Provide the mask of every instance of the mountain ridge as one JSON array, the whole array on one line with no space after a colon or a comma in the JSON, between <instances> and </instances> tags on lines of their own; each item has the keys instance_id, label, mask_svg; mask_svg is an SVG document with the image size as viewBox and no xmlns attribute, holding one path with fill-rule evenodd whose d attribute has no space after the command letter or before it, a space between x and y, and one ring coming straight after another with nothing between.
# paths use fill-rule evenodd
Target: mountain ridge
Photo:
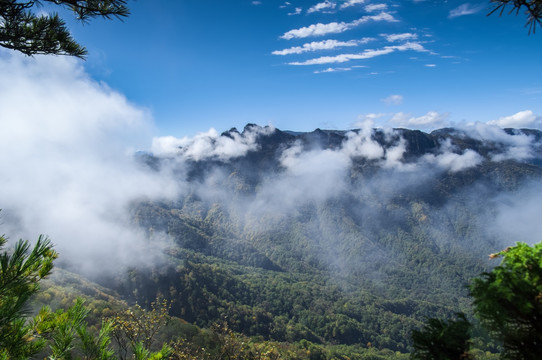
<instances>
[{"instance_id":1,"label":"mountain ridge","mask_svg":"<svg viewBox=\"0 0 542 360\"><path fill-rule=\"evenodd\" d=\"M133 224L146 232L151 244L165 238L166 260L147 269L134 269L130 278L118 277L107 282L129 301L150 302L157 293L172 301L172 313L204 327L226 315L236 331L280 341L308 340L322 343L365 344L401 351L408 349L408 332L429 316L440 316L460 311L469 312L470 299L465 287L472 278L492 267L486 256L524 238L515 237L517 230L512 214L539 197L542 176L540 130L475 127L470 131L446 128L427 133L418 130L398 129L315 130L311 132L293 132L248 123L240 133L235 127L221 134L205 133L142 157L143 163L158 174L174 174L184 190L177 199L166 201L141 201L132 206Z\"/></svg>"},{"instance_id":2,"label":"mountain ridge","mask_svg":"<svg viewBox=\"0 0 542 360\"><path fill-rule=\"evenodd\" d=\"M490 128L494 135L497 130L501 132L500 139L482 139L483 133L472 137L467 130L455 128L445 128L434 130L428 133L418 130L413 130L402 128L386 129L372 128L374 129L360 128L348 130L323 130L318 128L310 132L283 130L268 126L263 127L249 122L240 133L235 127L223 132L219 136L235 140L241 137L255 137L254 141L258 146L247 151L244 155L257 151L267 152L278 149L279 145L286 146L291 146L293 142L299 141L308 149L315 147L319 147L323 149L334 149L342 145L347 139L347 134L358 134L362 132L370 132L368 138L375 141L383 147L388 148L395 144L401 136L408 143L405 152L407 157L418 156L435 153L442 144L448 141L459 150L464 151L469 149L477 151L482 155L487 156L496 151L502 150L503 146L512 145L509 140L502 137L507 134L510 138L517 137L530 138L538 156L542 148L542 131L535 129L518 129L508 128L504 129Z\"/></svg>"}]
</instances>

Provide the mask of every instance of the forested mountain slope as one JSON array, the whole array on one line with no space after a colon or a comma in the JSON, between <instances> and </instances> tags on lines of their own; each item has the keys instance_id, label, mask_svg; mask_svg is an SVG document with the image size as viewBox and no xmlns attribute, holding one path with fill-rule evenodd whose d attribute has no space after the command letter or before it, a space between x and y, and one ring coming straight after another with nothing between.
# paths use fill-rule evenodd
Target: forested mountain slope
<instances>
[{"instance_id":1,"label":"forested mountain slope","mask_svg":"<svg viewBox=\"0 0 542 360\"><path fill-rule=\"evenodd\" d=\"M204 135L174 143L157 143L154 152L137 154L141 166L160 175L176 177L183 190L178 198L159 201L137 201L130 206L134 225L145 230L150 245L161 249L167 255L157 263L144 261L126 271L100 278L100 283L114 289L130 302L148 303L160 295L172 301L172 314L203 326L224 318L235 331L281 341L309 340L315 342L346 344L363 344L405 351L408 345L410 331L428 316L442 316L458 311L468 311L469 301L465 287L473 277L492 266L486 255L521 240L535 242L533 224L522 224L527 218L514 217L510 214L529 214L528 205L537 195L541 177L541 132L534 130L504 130L475 127L470 130L443 129L428 133L403 129L387 130L364 128L352 131L318 130L308 133L298 133L250 124L241 132L233 129L213 137Z\"/></svg>"}]
</instances>

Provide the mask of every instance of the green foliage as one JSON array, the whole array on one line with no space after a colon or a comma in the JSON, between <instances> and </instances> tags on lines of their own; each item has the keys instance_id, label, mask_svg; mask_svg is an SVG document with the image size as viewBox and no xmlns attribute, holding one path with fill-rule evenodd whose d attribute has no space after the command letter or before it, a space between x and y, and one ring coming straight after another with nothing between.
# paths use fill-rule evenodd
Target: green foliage
<instances>
[{"instance_id":1,"label":"green foliage","mask_svg":"<svg viewBox=\"0 0 542 360\"><path fill-rule=\"evenodd\" d=\"M36 327L39 333L49 340L50 356L51 359L71 359L71 353L75 346L75 338L80 328L84 326L84 321L88 312L83 304L83 300L79 299L74 305L65 311L60 309L53 313L49 308L43 308L35 319Z\"/></svg>"},{"instance_id":2,"label":"green foliage","mask_svg":"<svg viewBox=\"0 0 542 360\"><path fill-rule=\"evenodd\" d=\"M81 351L84 355L84 359L105 360L116 359L114 351L110 348L112 327L113 325L112 321L107 321L103 320L97 337L90 332L86 326L82 326L76 330L81 340Z\"/></svg>"},{"instance_id":3,"label":"green foliage","mask_svg":"<svg viewBox=\"0 0 542 360\"><path fill-rule=\"evenodd\" d=\"M502 257L502 263L491 271L474 280L470 287L475 312L483 324L497 340L502 341L504 349L503 358L516 359L538 359L542 350L542 243L537 244L532 247L524 243L516 243L518 244L492 256L493 257Z\"/></svg>"},{"instance_id":4,"label":"green foliage","mask_svg":"<svg viewBox=\"0 0 542 360\"><path fill-rule=\"evenodd\" d=\"M303 202L286 214L264 206L247 212L247 205L258 199L259 189L267 183L270 173L281 174L279 156L288 141L264 137L261 148L240 159L226 162L200 161L189 164L189 177L193 182L204 181L218 169L223 175L221 186L228 196L200 198L195 190L174 202L133 204L132 212L135 223L147 231L150 239L160 232L168 236L167 262L159 266L132 269L126 277L105 282L129 301L146 304L160 294L171 302L171 314L201 327L208 327L226 315L231 330L249 336L258 336L265 340L294 343L303 340L322 346L337 344L352 346L371 343L373 348L404 352L410 349L411 328L419 328L427 317L448 317L457 312L471 313L471 303L465 283L490 267L482 260L498 240L488 236L482 219L494 210L493 195L518 188L527 180L540 178L542 171L538 165L521 163L484 161L480 166L457 172L401 179L397 184L375 165L354 158L350 173L351 187L344 193L325 201ZM475 150L488 158L496 149L461 134L450 140L462 150ZM488 184L483 193L473 197L471 190L479 182ZM425 137L434 144L450 137L443 134ZM333 149L335 145L323 142L322 147ZM289 135L276 131L276 136L285 138ZM426 144L415 151L423 155ZM160 159L155 159L154 165L160 166Z\"/></svg>"},{"instance_id":5,"label":"green foliage","mask_svg":"<svg viewBox=\"0 0 542 360\"><path fill-rule=\"evenodd\" d=\"M28 241L18 241L12 252L4 251L0 256L0 349L0 353L12 359L26 358L38 352L44 345L43 341L34 341L35 331L34 327L26 322L28 300L39 290L39 281L50 274L53 266L53 260L57 257L57 253L53 250L50 240L41 235L31 252ZM5 237L0 236L0 250L4 247L7 241Z\"/></svg>"},{"instance_id":6,"label":"green foliage","mask_svg":"<svg viewBox=\"0 0 542 360\"><path fill-rule=\"evenodd\" d=\"M155 268L132 269L126 278L107 281L127 300L145 305L160 294L171 302L171 313L204 328L226 316L233 331L270 340L294 342L304 339L321 344L371 344L375 347L407 352L410 345L410 330L420 326L427 317L446 316L469 309L470 301L464 285L474 276L487 269L480 260L485 256L487 244L480 236L475 214L463 203L458 203L448 212L439 212L422 200L399 199L385 208L367 199L344 199L314 206L309 204L289 218L280 219L252 217L240 220L241 214L230 208L213 204L208 206L199 200L188 197L181 202L173 205L143 203L134 209L135 221L151 233L165 231L174 241L167 250L169 261ZM361 218L353 214L361 208L367 209Z\"/></svg>"},{"instance_id":7,"label":"green foliage","mask_svg":"<svg viewBox=\"0 0 542 360\"><path fill-rule=\"evenodd\" d=\"M111 290L92 282L81 276L56 267L54 271L48 278L44 279L40 282L40 291L33 296L31 302L32 313L37 313L41 307L47 306L53 309L66 309L73 305L79 297L85 299L85 306L88 310L88 315L86 321L93 331L101 327L102 319L111 317L116 313L127 308L126 304L117 293Z\"/></svg>"},{"instance_id":8,"label":"green foliage","mask_svg":"<svg viewBox=\"0 0 542 360\"><path fill-rule=\"evenodd\" d=\"M120 359L127 359L130 353L138 359L144 360L151 359L158 359L157 355L151 353L152 346L155 344L157 335L160 330L167 325L168 319L169 305L166 300L159 301L158 299L151 303L151 309L147 310L136 304L135 306L118 313L109 320L111 325L112 336L116 343L119 350ZM163 348L163 354L167 353L166 348Z\"/></svg>"},{"instance_id":9,"label":"green foliage","mask_svg":"<svg viewBox=\"0 0 542 360\"><path fill-rule=\"evenodd\" d=\"M542 242L531 247L524 243L519 243L496 254L491 254L490 258L502 257L502 263L490 272L486 272L473 280L470 286L470 294L473 299L474 312L493 338L502 343L501 358L530 360L539 359L542 348ZM414 350L411 355L415 359L454 359L472 357L479 359L493 359L495 355L481 350L468 351L470 341L469 332L470 325L462 314L457 321L446 321L430 318L422 331L413 331L412 336Z\"/></svg>"},{"instance_id":10,"label":"green foliage","mask_svg":"<svg viewBox=\"0 0 542 360\"><path fill-rule=\"evenodd\" d=\"M244 360L255 359L256 357L249 344L249 340L244 336L236 334L225 323L221 325L215 324L211 327L212 340L215 345L210 349L205 350L204 358L210 358L228 360Z\"/></svg>"},{"instance_id":11,"label":"green foliage","mask_svg":"<svg viewBox=\"0 0 542 360\"><path fill-rule=\"evenodd\" d=\"M110 346L111 342L111 323L104 321L97 334L89 328L86 321L89 310L84 304L84 300L78 298L73 305L65 310L61 309L53 311L47 306L43 307L38 314L33 320L32 323L37 335L45 341L47 345L47 350L40 355L48 355L49 360L62 359L68 360L81 355L84 360L105 360L114 359L114 353Z\"/></svg>"},{"instance_id":12,"label":"green foliage","mask_svg":"<svg viewBox=\"0 0 542 360\"><path fill-rule=\"evenodd\" d=\"M413 346L413 350L411 353L411 359L426 360L452 360L469 359L470 334L469 333L471 325L464 314L457 314L457 320L445 320L430 318L421 330L413 330L412 334Z\"/></svg>"},{"instance_id":13,"label":"green foliage","mask_svg":"<svg viewBox=\"0 0 542 360\"><path fill-rule=\"evenodd\" d=\"M43 350L50 360L59 359L70 360L75 352L83 354L84 359L107 360L114 356L109 346L110 342L110 324L104 323L97 336L94 336L88 328L85 320L89 311L84 305L84 301L79 299L70 307L65 310L61 309L53 312L48 306L42 307L34 318L29 319L29 300L40 290L40 282L51 273L53 266L53 261L58 257L49 240L41 235L31 252L28 241L18 241L11 252L5 251L0 255L0 359L28 359ZM0 239L0 250L7 243L3 235Z\"/></svg>"},{"instance_id":14,"label":"green foliage","mask_svg":"<svg viewBox=\"0 0 542 360\"><path fill-rule=\"evenodd\" d=\"M132 349L133 353L133 360L155 360L168 359L171 354L172 350L168 345L164 344L161 350L156 352L152 352L144 346L143 342L138 342L134 344Z\"/></svg>"},{"instance_id":15,"label":"green foliage","mask_svg":"<svg viewBox=\"0 0 542 360\"><path fill-rule=\"evenodd\" d=\"M86 50L73 39L63 20L56 13L49 15L36 15L33 9L41 3L36 0L0 0L0 46L10 49L19 51L27 55L44 54L67 55L85 58ZM124 17L129 14L125 0L42 0L44 1L70 9L78 20L86 21L90 18L99 17L107 18L116 17Z\"/></svg>"},{"instance_id":16,"label":"green foliage","mask_svg":"<svg viewBox=\"0 0 542 360\"><path fill-rule=\"evenodd\" d=\"M534 33L536 29L536 24L542 26L542 0L490 0L491 3L496 4L492 11L488 15L498 11L502 14L509 4L511 7L509 13L515 12L517 15L522 9L524 12L527 17L526 26L530 27L529 28L529 33Z\"/></svg>"}]
</instances>

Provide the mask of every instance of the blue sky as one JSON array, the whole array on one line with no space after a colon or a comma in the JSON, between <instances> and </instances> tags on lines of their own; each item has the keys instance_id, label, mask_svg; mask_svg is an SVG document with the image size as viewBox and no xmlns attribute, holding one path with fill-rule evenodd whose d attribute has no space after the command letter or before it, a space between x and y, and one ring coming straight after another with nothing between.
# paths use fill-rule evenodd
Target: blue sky
<instances>
[{"instance_id":1,"label":"blue sky","mask_svg":"<svg viewBox=\"0 0 542 360\"><path fill-rule=\"evenodd\" d=\"M233 1L201 0L139 0L128 2L132 15L123 21L94 20L85 25L68 21L75 38L88 48L89 55L84 67L92 78L125 95L129 101L151 110L158 135L184 136L214 128L220 131L251 122L286 129L308 131L318 128L345 129L356 127L360 122L370 118L378 126L410 127L426 130L469 122L487 122L534 127L542 115L542 34L528 35L524 15L486 16L490 8L489 1L437 1L425 0L387 1L353 0L319 1L237 0Z\"/></svg>"}]
</instances>

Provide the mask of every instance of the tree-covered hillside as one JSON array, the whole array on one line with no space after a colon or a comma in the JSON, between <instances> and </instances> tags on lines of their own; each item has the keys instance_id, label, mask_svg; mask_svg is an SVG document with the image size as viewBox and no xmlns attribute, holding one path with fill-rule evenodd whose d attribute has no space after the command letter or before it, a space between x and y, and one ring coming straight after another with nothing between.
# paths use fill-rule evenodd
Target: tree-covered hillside
<instances>
[{"instance_id":1,"label":"tree-covered hillside","mask_svg":"<svg viewBox=\"0 0 542 360\"><path fill-rule=\"evenodd\" d=\"M135 202L131 209L134 225L146 231L150 245L161 249L167 255L158 262L131 265L128 271L97 278L101 283L119 292L127 301L148 304L160 295L171 302L171 314L203 327L223 319L235 331L272 340L293 342L304 339L323 344L358 344L407 352L411 329L421 324L427 317L445 316L461 310L469 313L470 303L466 287L470 279L491 267L487 255L515 241L505 236L511 223L503 220L515 203L524 201L540 179L540 132L531 130L511 130L489 133L441 129L430 134L402 129L392 130L323 131L296 133L248 124L242 133L232 129L215 138L203 137L162 152L138 154L141 165L158 174L174 175L185 188L176 200Z\"/></svg>"}]
</instances>

